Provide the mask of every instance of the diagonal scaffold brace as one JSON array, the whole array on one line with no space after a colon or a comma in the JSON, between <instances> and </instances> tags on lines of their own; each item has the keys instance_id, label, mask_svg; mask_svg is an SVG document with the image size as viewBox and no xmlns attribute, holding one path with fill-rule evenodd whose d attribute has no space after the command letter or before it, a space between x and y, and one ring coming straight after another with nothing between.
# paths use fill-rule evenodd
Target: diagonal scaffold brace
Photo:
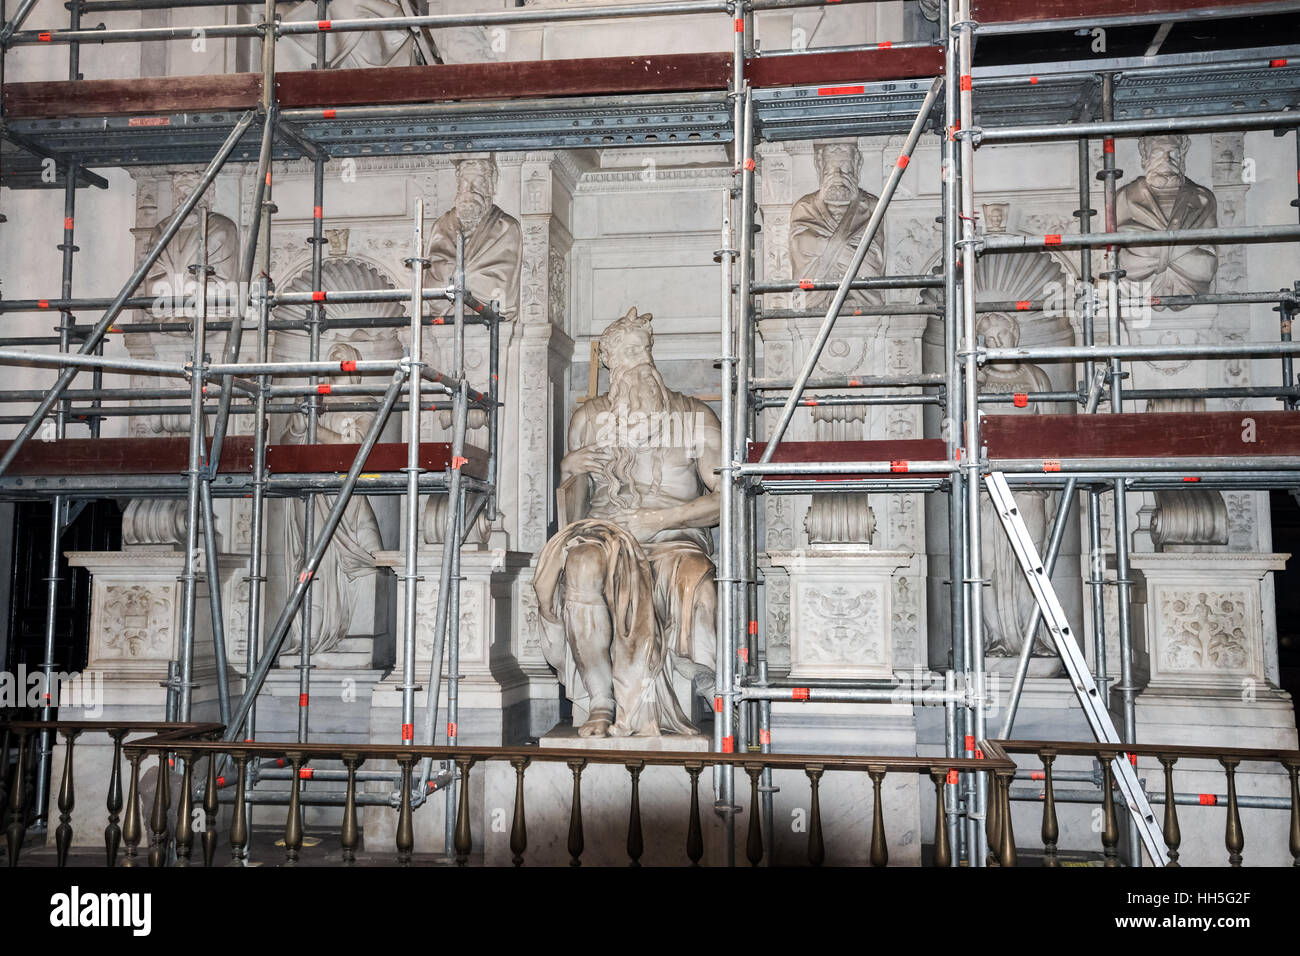
<instances>
[{"instance_id":1,"label":"diagonal scaffold brace","mask_svg":"<svg viewBox=\"0 0 1300 956\"><path fill-rule=\"evenodd\" d=\"M1122 742L1067 620L1030 533L1021 516L1005 477L1000 471L985 475L985 484L997 514L1023 572L1097 741L1122 746ZM1114 776L1142 842L1153 862L1165 867L1169 861L1168 849L1148 799L1127 753L1120 753L1112 761Z\"/></svg>"}]
</instances>

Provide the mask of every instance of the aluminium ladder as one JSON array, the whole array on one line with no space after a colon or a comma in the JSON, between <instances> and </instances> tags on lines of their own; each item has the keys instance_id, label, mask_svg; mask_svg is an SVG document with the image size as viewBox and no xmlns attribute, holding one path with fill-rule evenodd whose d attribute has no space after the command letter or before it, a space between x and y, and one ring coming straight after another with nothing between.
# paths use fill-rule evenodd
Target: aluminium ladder
<instances>
[{"instance_id":1,"label":"aluminium ladder","mask_svg":"<svg viewBox=\"0 0 1300 956\"><path fill-rule=\"evenodd\" d=\"M985 483L1000 520L1023 571L1093 732L1099 742L1122 745L1122 741L1076 641L1030 534L1022 518L1004 475L997 471L986 474ZM1127 753L1122 753L1112 760L1114 775L1132 818L1136 822L1143 844L1156 865L1165 866L1169 863L1168 850L1146 794Z\"/></svg>"}]
</instances>

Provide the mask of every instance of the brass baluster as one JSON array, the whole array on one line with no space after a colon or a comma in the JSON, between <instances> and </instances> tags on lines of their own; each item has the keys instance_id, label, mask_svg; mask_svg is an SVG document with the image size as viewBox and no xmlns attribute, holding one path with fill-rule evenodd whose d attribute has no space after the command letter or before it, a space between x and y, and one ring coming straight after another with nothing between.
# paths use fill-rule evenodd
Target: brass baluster
<instances>
[{"instance_id":1,"label":"brass baluster","mask_svg":"<svg viewBox=\"0 0 1300 956\"><path fill-rule=\"evenodd\" d=\"M573 785L570 820L567 848L571 857L570 866L581 866L580 856L584 850L584 842L581 800L581 776L586 764L585 758L566 761L573 774Z\"/></svg>"},{"instance_id":2,"label":"brass baluster","mask_svg":"<svg viewBox=\"0 0 1300 956\"><path fill-rule=\"evenodd\" d=\"M946 769L931 770L930 775L935 786L936 804L934 866L944 868L951 866L951 849L947 827L947 813L945 799L945 788L947 776Z\"/></svg>"},{"instance_id":3,"label":"brass baluster","mask_svg":"<svg viewBox=\"0 0 1300 956\"><path fill-rule=\"evenodd\" d=\"M1117 755L1113 752L1103 752L1100 756L1103 774L1103 830L1101 836L1105 860L1104 866L1110 868L1120 867L1117 849L1119 837L1119 830L1113 792L1113 773L1112 762Z\"/></svg>"},{"instance_id":4,"label":"brass baluster","mask_svg":"<svg viewBox=\"0 0 1300 956\"><path fill-rule=\"evenodd\" d=\"M1229 866L1240 867L1242 863L1242 850L1244 846L1244 835L1241 824L1235 780L1236 768L1240 760L1234 757L1221 757L1220 762L1225 769L1227 780L1227 813L1225 829L1225 845L1229 854Z\"/></svg>"},{"instance_id":5,"label":"brass baluster","mask_svg":"<svg viewBox=\"0 0 1300 956\"><path fill-rule=\"evenodd\" d=\"M170 775L167 752L159 751L154 800L150 821L151 836L148 860L150 867L162 867L166 864L168 844L168 822Z\"/></svg>"},{"instance_id":6,"label":"brass baluster","mask_svg":"<svg viewBox=\"0 0 1300 956\"><path fill-rule=\"evenodd\" d=\"M519 867L523 865L525 852L527 848L527 832L524 789L524 776L531 759L527 757L513 757L509 759L516 772L516 785L514 811L510 840L513 866Z\"/></svg>"},{"instance_id":7,"label":"brass baluster","mask_svg":"<svg viewBox=\"0 0 1300 956\"><path fill-rule=\"evenodd\" d=\"M246 794L248 753L240 752L234 755L237 771L236 793L230 833L230 842L232 854L232 865L241 866L246 864L249 835Z\"/></svg>"},{"instance_id":8,"label":"brass baluster","mask_svg":"<svg viewBox=\"0 0 1300 956\"><path fill-rule=\"evenodd\" d=\"M9 867L16 867L26 831L25 807L26 797L26 783L25 776L28 736L26 728L19 728L15 732L18 737L18 758L10 785L10 790L7 808L11 819L6 831Z\"/></svg>"},{"instance_id":9,"label":"brass baluster","mask_svg":"<svg viewBox=\"0 0 1300 956\"><path fill-rule=\"evenodd\" d=\"M355 864L356 851L359 841L358 815L356 801L356 772L361 760L357 753L343 753L341 758L347 770L348 776L346 789L344 813L341 834L341 845L343 864L350 866Z\"/></svg>"},{"instance_id":10,"label":"brass baluster","mask_svg":"<svg viewBox=\"0 0 1300 956\"><path fill-rule=\"evenodd\" d=\"M625 764L631 776L631 800L629 814L629 821L626 847L631 867L640 867L639 861L644 849L639 796L639 781L644 765L644 761L635 761Z\"/></svg>"},{"instance_id":11,"label":"brass baluster","mask_svg":"<svg viewBox=\"0 0 1300 956\"><path fill-rule=\"evenodd\" d=\"M1040 835L1044 846L1042 866L1047 867L1059 867L1058 851L1059 825L1056 808L1052 770L1056 752L1048 749L1038 751L1043 768L1044 803Z\"/></svg>"},{"instance_id":12,"label":"brass baluster","mask_svg":"<svg viewBox=\"0 0 1300 956\"><path fill-rule=\"evenodd\" d=\"M1300 760L1289 759L1283 761L1290 778L1291 796L1290 831L1289 848L1293 858L1293 866L1300 867Z\"/></svg>"},{"instance_id":13,"label":"brass baluster","mask_svg":"<svg viewBox=\"0 0 1300 956\"><path fill-rule=\"evenodd\" d=\"M193 751L177 751L177 756L182 760L183 765L180 795L177 812L176 841L176 866L181 867L189 867L193 845L192 811L193 807L191 788Z\"/></svg>"},{"instance_id":14,"label":"brass baluster","mask_svg":"<svg viewBox=\"0 0 1300 956\"><path fill-rule=\"evenodd\" d=\"M995 772L998 788L997 792L1000 805L999 821L1000 825L998 852L999 866L1004 867L1015 867L1017 863L1017 853L1015 845L1013 823L1010 804L1010 789L1015 770L1000 770Z\"/></svg>"},{"instance_id":15,"label":"brass baluster","mask_svg":"<svg viewBox=\"0 0 1300 956\"><path fill-rule=\"evenodd\" d=\"M413 755L404 755L397 758L401 769L399 816L395 839L399 866L410 866L414 843L411 796L411 784Z\"/></svg>"},{"instance_id":16,"label":"brass baluster","mask_svg":"<svg viewBox=\"0 0 1300 956\"><path fill-rule=\"evenodd\" d=\"M121 781L121 765L122 743L127 730L120 728L110 728L108 732L113 741L113 752L110 770L110 778L106 798L106 805L108 820L104 833L106 852L106 864L109 868L116 866L117 855L121 840L121 829L119 825L119 815L123 805L123 799Z\"/></svg>"},{"instance_id":17,"label":"brass baluster","mask_svg":"<svg viewBox=\"0 0 1300 956\"><path fill-rule=\"evenodd\" d=\"M217 827L219 816L219 805L216 767L219 754L215 751L210 751L203 804L204 815L203 820L202 849L205 867L212 867L217 841Z\"/></svg>"},{"instance_id":18,"label":"brass baluster","mask_svg":"<svg viewBox=\"0 0 1300 956\"><path fill-rule=\"evenodd\" d=\"M881 793L881 785L886 773L885 768L869 767L868 773L872 781L874 798L870 859L871 865L875 867L886 867L888 863L888 851L883 820L883 811Z\"/></svg>"},{"instance_id":19,"label":"brass baluster","mask_svg":"<svg viewBox=\"0 0 1300 956\"><path fill-rule=\"evenodd\" d=\"M697 868L704 852L699 805L698 787L700 774L703 768L703 763L687 763L685 768L691 780L691 793L686 851L692 866Z\"/></svg>"},{"instance_id":20,"label":"brass baluster","mask_svg":"<svg viewBox=\"0 0 1300 956\"><path fill-rule=\"evenodd\" d=\"M1001 832L1001 802L996 791L996 778L990 775L990 786L987 793L985 813L986 833L986 851L985 862L986 866L995 867L1000 865L997 851L1000 844Z\"/></svg>"},{"instance_id":21,"label":"brass baluster","mask_svg":"<svg viewBox=\"0 0 1300 956\"><path fill-rule=\"evenodd\" d=\"M291 765L291 782L289 803L284 832L284 841L287 866L294 866L298 862L303 839L303 819L301 805L301 772L304 761L303 753L290 752L285 754Z\"/></svg>"},{"instance_id":22,"label":"brass baluster","mask_svg":"<svg viewBox=\"0 0 1300 956\"><path fill-rule=\"evenodd\" d=\"M747 857L752 867L757 867L763 858L764 850L762 834L760 805L759 800L759 783L762 771L762 767L758 765L746 765L745 769L751 780L751 797L746 850Z\"/></svg>"},{"instance_id":23,"label":"brass baluster","mask_svg":"<svg viewBox=\"0 0 1300 956\"><path fill-rule=\"evenodd\" d=\"M1169 853L1169 867L1179 868L1179 849L1181 842L1181 836L1176 807L1173 774L1173 769L1178 757L1158 756L1164 768L1165 804L1163 834Z\"/></svg>"},{"instance_id":24,"label":"brass baluster","mask_svg":"<svg viewBox=\"0 0 1300 956\"><path fill-rule=\"evenodd\" d=\"M75 805L74 755L75 749L75 742L81 730L62 730L65 743L65 759L58 800L58 806L60 813L60 821L56 831L56 865L61 868L66 866L72 834L71 818Z\"/></svg>"},{"instance_id":25,"label":"brass baluster","mask_svg":"<svg viewBox=\"0 0 1300 956\"><path fill-rule=\"evenodd\" d=\"M131 772L126 803L126 814L123 821L122 836L126 851L122 864L123 868L137 866L137 851L143 835L143 819L139 796L140 763L145 755L141 750L128 753L128 760L131 766Z\"/></svg>"},{"instance_id":26,"label":"brass baluster","mask_svg":"<svg viewBox=\"0 0 1300 956\"><path fill-rule=\"evenodd\" d=\"M460 788L454 836L454 845L457 865L462 867L467 865L472 848L472 832L470 820L469 791L469 772L474 762L473 757L457 757L456 762L460 770Z\"/></svg>"},{"instance_id":27,"label":"brass baluster","mask_svg":"<svg viewBox=\"0 0 1300 956\"><path fill-rule=\"evenodd\" d=\"M819 765L809 765L804 769L810 781L810 804L809 817L808 858L811 866L819 867L824 863L825 855L820 806L819 787L824 768Z\"/></svg>"}]
</instances>

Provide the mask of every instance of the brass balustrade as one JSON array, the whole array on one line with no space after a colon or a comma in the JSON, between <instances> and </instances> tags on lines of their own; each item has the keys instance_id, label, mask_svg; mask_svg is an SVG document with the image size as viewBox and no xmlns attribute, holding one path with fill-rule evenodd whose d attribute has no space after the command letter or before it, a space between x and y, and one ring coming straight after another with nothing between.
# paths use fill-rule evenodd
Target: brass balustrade
<instances>
[{"instance_id":1,"label":"brass balustrade","mask_svg":"<svg viewBox=\"0 0 1300 956\"><path fill-rule=\"evenodd\" d=\"M1017 850L1011 814L1011 786L1018 768L1011 754L1034 755L1041 761L1043 866L1058 866L1059 827L1053 769L1058 756L1087 756L1102 761L1102 848L1106 866L1118 866L1119 825L1110 761L1127 755L1155 757L1162 766L1165 797L1164 834L1175 867L1181 842L1172 773L1180 758L1219 762L1227 778L1225 841L1230 866L1241 866L1244 844L1235 776L1239 763L1278 763L1290 779L1290 852L1300 866L1300 752L1204 747L1106 744L1052 741L984 741L979 758L581 750L553 748L373 745L254 742L231 743L218 740L222 728L217 724L56 722L14 721L3 728L18 753L7 796L9 865L17 865L24 837L32 748L42 728L62 734L67 754L57 796L56 864L66 866L76 791L72 750L81 734L103 732L114 744L107 791L105 840L107 865L138 866L147 826L149 866L192 865L196 798L201 797L204 823L201 839L204 866L213 865L218 837L216 830L219 789L234 784L233 813L228 835L232 866L247 862L250 841L248 792L251 771L265 759L291 767L283 841L286 866L298 863L303 841L303 780L312 776L312 762L338 761L347 773L340 841L344 865L355 864L359 839L357 778L365 761L392 761L398 766L396 852L398 864L411 865L415 850L413 777L423 758L453 762L461 777L451 847L458 865L468 865L474 850L469 781L475 766L496 760L508 762L515 772L515 798L509 845L513 865L523 866L528 847L525 783L528 768L537 763L564 764L573 774L567 846L571 866L580 866L585 848L582 797L583 773L593 764L621 765L627 772L629 787L626 851L630 866L639 865L646 848L641 815L641 774L647 766L680 766L691 780L684 860L697 867L705 854L698 782L706 766L742 769L750 779L745 857L758 867L768 856L759 812L763 770L800 770L809 782L807 861L817 867L826 859L820 790L826 772L866 774L874 796L867 855L872 866L885 867L890 859L881 787L889 774L928 775L936 793L934 865L952 866L954 848L949 845L945 793L965 772L988 772L990 793L985 824L991 865L1016 866ZM141 767L156 759L159 773L147 818L141 805ZM175 834L168 833L173 773L180 777ZM122 799L121 757L128 761L128 794ZM234 781L217 773L226 762L234 768ZM206 759L205 775L195 774L195 763Z\"/></svg>"},{"instance_id":2,"label":"brass balustrade","mask_svg":"<svg viewBox=\"0 0 1300 956\"><path fill-rule=\"evenodd\" d=\"M1229 866L1241 867L1245 842L1240 813L1242 802L1237 793L1236 770L1241 763L1279 764L1287 773L1290 786L1288 847L1295 866L1300 867L1300 751L1177 745L1113 744L1049 741L1002 740L988 742L1001 753L1036 755L1043 766L1042 816L1043 866L1057 866L1057 842L1059 831L1052 767L1057 756L1095 757L1102 765L1101 801L1103 814L1101 837L1105 867L1118 867L1119 821L1117 817L1112 760L1152 757L1161 764L1164 809L1162 833L1169 851L1169 867L1178 867L1182 842L1173 772L1179 760L1201 760L1219 764L1225 776L1226 797L1222 802L1225 814L1224 841ZM1207 806L1219 806L1217 794L1202 794L1200 802Z\"/></svg>"},{"instance_id":3,"label":"brass balustrade","mask_svg":"<svg viewBox=\"0 0 1300 956\"><path fill-rule=\"evenodd\" d=\"M131 771L126 820L120 817L123 807L121 762L128 735L147 735L152 738L165 734L193 737L217 735L222 728L219 724L152 721L125 721L121 722L16 720L5 723L1 736L0 763L7 765L8 752L16 740L18 755L12 777L5 779L4 815L9 819L5 830L8 866L18 865L26 834L36 743L42 730L49 730L63 738L65 759L56 800L60 820L55 830L56 866L66 867L73 836L72 817L76 807L75 746L82 734L106 734L114 743L105 800L108 821L104 831L106 865L117 866L119 851L129 830L134 840L122 865L136 865L135 854L142 832L138 804L140 751L128 754ZM160 785L156 790L155 813L163 813L161 829L165 831L170 787ZM167 843L158 851L151 849L151 865L162 865ZM204 832L205 860L212 842ZM170 780L170 773L159 772L159 782ZM186 857L193 843L190 829ZM188 761L183 776L189 777Z\"/></svg>"}]
</instances>

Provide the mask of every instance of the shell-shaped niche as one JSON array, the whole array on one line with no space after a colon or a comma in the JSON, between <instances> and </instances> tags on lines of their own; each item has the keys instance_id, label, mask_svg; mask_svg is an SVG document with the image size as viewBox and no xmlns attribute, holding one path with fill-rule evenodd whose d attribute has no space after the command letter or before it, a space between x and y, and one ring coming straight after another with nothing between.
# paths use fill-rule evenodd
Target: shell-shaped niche
<instances>
[{"instance_id":1,"label":"shell-shaped niche","mask_svg":"<svg viewBox=\"0 0 1300 956\"><path fill-rule=\"evenodd\" d=\"M322 263L320 288L330 292L374 290L392 290L398 288L385 273L370 263L350 257L328 257ZM356 344L366 358L385 358L390 351L400 355L398 340L399 328L392 326L383 326L375 328L331 329L323 337L322 355L332 342L343 341ZM406 302L332 303L326 301L325 314L327 320L348 318L366 321L403 316L406 312ZM280 287L283 292L315 292L309 266ZM309 307L305 307L279 311L280 317L287 318L304 314ZM385 347L375 348L381 342Z\"/></svg>"}]
</instances>

